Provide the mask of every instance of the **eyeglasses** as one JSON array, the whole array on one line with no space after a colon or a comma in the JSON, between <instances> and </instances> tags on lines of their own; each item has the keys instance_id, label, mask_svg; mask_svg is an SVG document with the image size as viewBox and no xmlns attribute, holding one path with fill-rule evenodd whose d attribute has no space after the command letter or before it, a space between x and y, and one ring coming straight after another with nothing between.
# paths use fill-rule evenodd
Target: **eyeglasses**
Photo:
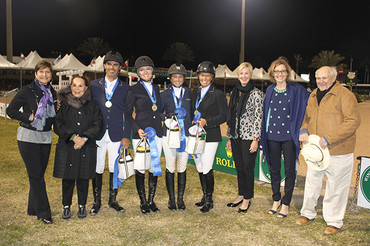
<instances>
[{"instance_id":1,"label":"eyeglasses","mask_svg":"<svg viewBox=\"0 0 370 246\"><path fill-rule=\"evenodd\" d=\"M274 72L273 70L274 74L283 74L287 73L287 70L274 70Z\"/></svg>"}]
</instances>

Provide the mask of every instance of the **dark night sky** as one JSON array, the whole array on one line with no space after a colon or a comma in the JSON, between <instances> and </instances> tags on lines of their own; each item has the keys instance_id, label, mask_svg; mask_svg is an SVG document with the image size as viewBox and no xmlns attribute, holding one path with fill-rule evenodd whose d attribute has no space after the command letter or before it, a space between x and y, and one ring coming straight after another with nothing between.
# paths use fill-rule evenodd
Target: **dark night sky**
<instances>
[{"instance_id":1,"label":"dark night sky","mask_svg":"<svg viewBox=\"0 0 370 246\"><path fill-rule=\"evenodd\" d=\"M185 64L190 69L196 69L197 64L203 60L210 60L217 64L227 64L232 70L238 65L240 48L241 0L130 0L13 0L13 55L19 55L21 51L26 55L32 50L37 50L42 57L51 57L51 51L65 52L72 52L79 57L75 50L85 38L97 36L102 37L111 47L120 51L124 57L150 55L158 67L167 67L171 64L161 59L167 46L175 41L183 42L190 46L194 52L196 62ZM345 62L349 64L350 56L354 58L354 67L362 60L369 60L370 52L369 24L370 4L365 5L358 1L308 0L246 0L246 45L245 60L258 67L262 66L267 69L272 60L282 55L287 57L294 69L294 54L299 53L307 63L322 50L334 50L347 58ZM5 16L5 0L0 2L0 54L6 55Z\"/></svg>"}]
</instances>

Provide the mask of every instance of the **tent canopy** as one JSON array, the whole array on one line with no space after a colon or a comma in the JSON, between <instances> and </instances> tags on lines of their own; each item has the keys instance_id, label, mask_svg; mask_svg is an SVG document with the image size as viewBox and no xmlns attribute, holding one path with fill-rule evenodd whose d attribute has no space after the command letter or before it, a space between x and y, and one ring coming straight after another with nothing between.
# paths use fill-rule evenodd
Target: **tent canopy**
<instances>
[{"instance_id":1,"label":"tent canopy","mask_svg":"<svg viewBox=\"0 0 370 246\"><path fill-rule=\"evenodd\" d=\"M8 61L7 59L0 55L0 68L3 69L18 69L20 68L16 65Z\"/></svg>"},{"instance_id":2,"label":"tent canopy","mask_svg":"<svg viewBox=\"0 0 370 246\"><path fill-rule=\"evenodd\" d=\"M42 59L38 53L36 52L38 51L31 51L27 57L23 60L17 64L19 68L24 69L35 69L36 64Z\"/></svg>"},{"instance_id":3,"label":"tent canopy","mask_svg":"<svg viewBox=\"0 0 370 246\"><path fill-rule=\"evenodd\" d=\"M66 54L55 66L54 64L54 69L58 71L65 70L89 70L88 67L83 64L71 53L70 54Z\"/></svg>"},{"instance_id":4,"label":"tent canopy","mask_svg":"<svg viewBox=\"0 0 370 246\"><path fill-rule=\"evenodd\" d=\"M232 71L226 66L228 65L221 65L219 64L216 69L216 78L236 78L238 77L236 73L236 71Z\"/></svg>"}]
</instances>

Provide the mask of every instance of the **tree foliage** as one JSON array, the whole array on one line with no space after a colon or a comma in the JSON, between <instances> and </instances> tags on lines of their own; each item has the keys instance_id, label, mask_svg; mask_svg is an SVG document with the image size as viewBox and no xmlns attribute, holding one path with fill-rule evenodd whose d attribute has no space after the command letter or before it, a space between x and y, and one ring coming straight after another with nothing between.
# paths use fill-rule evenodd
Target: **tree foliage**
<instances>
[{"instance_id":1,"label":"tree foliage","mask_svg":"<svg viewBox=\"0 0 370 246\"><path fill-rule=\"evenodd\" d=\"M299 71L299 65L302 61L303 59L301 55L299 54L294 54L294 58L296 63L295 71L298 75Z\"/></svg>"},{"instance_id":2,"label":"tree foliage","mask_svg":"<svg viewBox=\"0 0 370 246\"><path fill-rule=\"evenodd\" d=\"M184 43L180 42L175 42L168 46L163 56L163 60L174 62L178 64L182 64L184 62L193 62L195 58L194 59L194 54L190 47Z\"/></svg>"},{"instance_id":3,"label":"tree foliage","mask_svg":"<svg viewBox=\"0 0 370 246\"><path fill-rule=\"evenodd\" d=\"M111 48L110 48L108 43L104 42L103 38L99 37L89 37L82 42L77 49L81 54L89 57L92 58L96 57L100 55L102 56L106 54Z\"/></svg>"},{"instance_id":4,"label":"tree foliage","mask_svg":"<svg viewBox=\"0 0 370 246\"><path fill-rule=\"evenodd\" d=\"M316 69L321 67L324 66L336 66L338 70L341 70L347 67L347 65L343 63L340 63L346 58L337 53L335 53L334 50L329 51L327 50L322 50L319 54L314 56L310 65L310 67L316 68Z\"/></svg>"}]
</instances>

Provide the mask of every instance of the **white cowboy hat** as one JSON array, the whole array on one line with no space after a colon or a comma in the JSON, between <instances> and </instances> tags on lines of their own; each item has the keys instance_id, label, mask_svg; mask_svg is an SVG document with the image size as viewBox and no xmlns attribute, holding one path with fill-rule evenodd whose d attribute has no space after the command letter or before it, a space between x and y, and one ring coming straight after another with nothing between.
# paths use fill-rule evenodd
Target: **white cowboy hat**
<instances>
[{"instance_id":1,"label":"white cowboy hat","mask_svg":"<svg viewBox=\"0 0 370 246\"><path fill-rule=\"evenodd\" d=\"M327 147L324 149L321 147L319 143L320 137L316 135L309 135L309 141L303 145L301 152L305 160L305 161L309 167L317 171L321 171L326 169L329 166L330 162L330 155L329 151Z\"/></svg>"}]
</instances>

